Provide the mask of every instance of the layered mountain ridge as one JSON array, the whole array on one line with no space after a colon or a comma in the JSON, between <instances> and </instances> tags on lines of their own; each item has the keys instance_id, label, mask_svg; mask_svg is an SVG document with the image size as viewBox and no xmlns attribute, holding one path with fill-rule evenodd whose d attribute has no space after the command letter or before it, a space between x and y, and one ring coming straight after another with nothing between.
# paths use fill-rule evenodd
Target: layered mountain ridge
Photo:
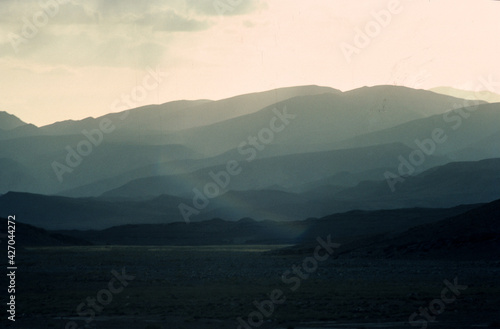
<instances>
[{"instance_id":1,"label":"layered mountain ridge","mask_svg":"<svg viewBox=\"0 0 500 329\"><path fill-rule=\"evenodd\" d=\"M1 216L9 216L8 211L22 211L26 223L50 229L89 229L136 223L166 223L185 220L200 221L218 217L233 221L247 216L259 220L291 221L357 209L371 210L416 207L452 207L461 204L485 203L500 198L498 179L500 160L499 143L500 103L474 102L429 91L393 86L366 87L344 92L329 87L299 86L237 96L221 100L184 100L142 107L82 120L60 122L42 127L32 126L4 112L0 113L0 192Z\"/></svg>"}]
</instances>

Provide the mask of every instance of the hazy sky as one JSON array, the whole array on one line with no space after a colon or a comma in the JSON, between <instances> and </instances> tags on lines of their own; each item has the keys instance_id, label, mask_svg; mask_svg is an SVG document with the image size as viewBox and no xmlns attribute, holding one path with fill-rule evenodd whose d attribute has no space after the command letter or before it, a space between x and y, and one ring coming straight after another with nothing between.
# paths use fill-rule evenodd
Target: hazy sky
<instances>
[{"instance_id":1,"label":"hazy sky","mask_svg":"<svg viewBox=\"0 0 500 329\"><path fill-rule=\"evenodd\" d=\"M260 1L238 0L170 0L166 1L108 0L0 0L0 109L16 115L27 122L41 125L63 120L97 116L123 108L122 97L131 97L131 105L161 103L178 99L219 99L239 94L287 86L313 84L348 90L367 85L394 84L426 89L437 86L475 87L481 77L500 80L500 2L475 0L376 0L371 1L335 0L282 0ZM147 75L150 69L163 71L159 87ZM364 41L359 31L369 31ZM48 4L44 10L40 4Z\"/></svg>"}]
</instances>

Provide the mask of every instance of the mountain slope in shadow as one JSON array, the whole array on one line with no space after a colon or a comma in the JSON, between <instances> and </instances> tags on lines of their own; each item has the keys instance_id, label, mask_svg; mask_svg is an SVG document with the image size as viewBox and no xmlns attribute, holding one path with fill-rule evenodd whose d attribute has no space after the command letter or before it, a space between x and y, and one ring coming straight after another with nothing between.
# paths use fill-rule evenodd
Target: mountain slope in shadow
<instances>
[{"instance_id":1,"label":"mountain slope in shadow","mask_svg":"<svg viewBox=\"0 0 500 329\"><path fill-rule=\"evenodd\" d=\"M415 259L438 259L459 260L470 259L474 260L483 259L498 260L500 256L500 199L440 221L417 226L399 234L373 236L369 238L347 244L339 252L345 256L395 258Z\"/></svg>"},{"instance_id":2,"label":"mountain slope in shadow","mask_svg":"<svg viewBox=\"0 0 500 329\"><path fill-rule=\"evenodd\" d=\"M296 116L284 130L274 133L269 146L258 152L260 157L269 157L332 150L335 143L368 132L374 132L431 115L440 115L447 111L455 104L460 104L463 100L426 91L402 87L386 86L367 87L344 92L330 88L314 86L300 86L244 95L217 101L202 100L196 101L177 101L159 105L153 105L111 114L102 117L60 122L39 128L18 122L5 128L17 128L0 131L0 151L3 157L23 164L38 182L39 188L35 190L28 184L15 189L25 192L51 194L73 190L86 185L110 179L120 175L119 184L124 184L139 177L150 176L155 171L154 164L161 164L165 167L173 166L179 161L194 159L203 160L239 148L246 158L252 150L248 138L269 130L271 120L283 115L285 105L287 113ZM55 162L68 167L63 178L57 177L53 166ZM75 153L79 146L84 154L75 166L68 158L79 158ZM112 129L104 133L97 130L105 119ZM98 194L87 187L87 191L77 196ZM311 181L324 178L314 176L314 171L310 171ZM386 143L400 142L400 135ZM214 166L213 162L207 161L206 167ZM0 181L0 190L7 191L8 187L2 187ZM107 190L117 187L115 182ZM200 170L200 163L193 170ZM135 173L126 177L127 172Z\"/></svg>"},{"instance_id":3,"label":"mountain slope in shadow","mask_svg":"<svg viewBox=\"0 0 500 329\"><path fill-rule=\"evenodd\" d=\"M478 159L473 153L462 152L463 148L480 148L484 139L489 139L492 135L497 134L500 121L500 103L481 104L476 107L462 108L436 115L414 120L382 130L370 133L365 133L355 137L344 140L335 144L336 148L346 148L361 147L386 143L396 141L400 142L414 149L418 149L417 140L421 143L425 140L432 139L434 131L439 128L442 132L439 138L445 141L436 144L432 154L437 155L453 155L455 160L471 161L495 157L499 154L498 150L482 150L487 152L483 152Z\"/></svg>"},{"instance_id":4,"label":"mountain slope in shadow","mask_svg":"<svg viewBox=\"0 0 500 329\"><path fill-rule=\"evenodd\" d=\"M344 171L349 171L354 173L370 171L369 178L375 180L383 178L384 168L393 168L398 166L398 155L410 153L411 149L401 144L396 143L363 148L338 150L287 155L247 161L240 153L233 160L238 161L241 172L237 175L231 177L227 189L240 191L259 190L274 188L285 190L291 190L302 185L318 181ZM226 170L226 164L217 166L205 168L189 173L178 175L145 177L135 180L102 194L107 197L143 198L145 196L157 196L163 194L186 196L192 195L193 187L203 191L204 185L213 181L213 175ZM430 156L423 168L428 168L448 162L448 159Z\"/></svg>"},{"instance_id":5,"label":"mountain slope in shadow","mask_svg":"<svg viewBox=\"0 0 500 329\"><path fill-rule=\"evenodd\" d=\"M207 220L216 217L234 221L249 216L258 220L292 221L312 217L321 217L329 214L343 212L355 209L368 210L426 207L444 208L464 204L485 203L500 198L500 158L474 162L452 163L434 168L414 177L404 177L405 181L397 185L394 194L390 189L386 181L366 181L353 188L344 188L339 192L339 186L326 186L320 190L316 188L302 194L273 190L229 191L209 200L202 208L196 210L189 220L193 222ZM184 218L180 212L179 205L194 207L192 196L186 198L167 195L163 195L149 199L124 199L116 197L82 198L73 198L10 192L0 197L0 216L6 216L12 213L18 214L26 223L50 229L97 229L126 224L183 222Z\"/></svg>"},{"instance_id":6,"label":"mountain slope in shadow","mask_svg":"<svg viewBox=\"0 0 500 329\"><path fill-rule=\"evenodd\" d=\"M35 247L58 246L80 246L91 245L91 243L83 239L70 236L64 234L47 231L44 229L31 225L20 222L16 220L15 223L15 239L16 245L14 246L18 249L26 247ZM0 244L6 246L7 244L8 227L6 218L0 218L0 221L5 224L0 227Z\"/></svg>"},{"instance_id":7,"label":"mountain slope in shadow","mask_svg":"<svg viewBox=\"0 0 500 329\"><path fill-rule=\"evenodd\" d=\"M53 135L73 134L84 129L93 129L103 120L109 120L115 125L118 133L122 138L127 139L123 132L132 136L139 134L163 134L212 124L256 112L275 103L294 97L306 95L316 95L326 93L340 93L340 91L332 88L311 85L282 88L266 91L240 95L216 101L208 100L180 100L157 105L149 105L127 110L121 112L108 114L97 118L87 118L83 120L68 120L41 127L41 131Z\"/></svg>"},{"instance_id":8,"label":"mountain slope in shadow","mask_svg":"<svg viewBox=\"0 0 500 329\"><path fill-rule=\"evenodd\" d=\"M241 219L237 221L228 221L220 219L214 219L190 224L182 223L142 225L129 225L119 226L97 231L58 231L61 233L83 239L87 239L97 244L146 245L214 245L237 244L289 244L315 242L317 237L331 235L332 240L341 241L375 233L396 232L401 232L416 225L433 222L476 208L479 205L468 205L445 209L425 209L421 208L375 211L371 212L355 211L327 216L323 218L289 222L266 221L258 221L248 218Z\"/></svg>"},{"instance_id":9,"label":"mountain slope in shadow","mask_svg":"<svg viewBox=\"0 0 500 329\"><path fill-rule=\"evenodd\" d=\"M121 225L129 223L163 223L183 220L178 209L178 203L190 201L181 198L165 196L143 202L117 201L93 198L72 198L10 192L0 197L0 216L4 217L15 213L20 221L46 229L101 229L117 225Z\"/></svg>"},{"instance_id":10,"label":"mountain slope in shadow","mask_svg":"<svg viewBox=\"0 0 500 329\"><path fill-rule=\"evenodd\" d=\"M334 198L340 201L358 202L359 206L363 204L367 207L384 207L388 208L417 206L422 207L446 207L460 204L490 202L500 198L500 158L467 162L453 162L430 169L416 176L405 176L389 181L385 180L364 182L355 187L346 189L335 194ZM390 189L390 184L394 187L394 192ZM397 168L392 172L397 174Z\"/></svg>"}]
</instances>

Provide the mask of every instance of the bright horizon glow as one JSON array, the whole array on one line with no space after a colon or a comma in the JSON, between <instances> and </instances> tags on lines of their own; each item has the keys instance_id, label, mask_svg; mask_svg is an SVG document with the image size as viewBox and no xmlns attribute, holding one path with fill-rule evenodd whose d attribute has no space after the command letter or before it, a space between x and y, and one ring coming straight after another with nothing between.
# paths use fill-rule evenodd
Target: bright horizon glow
<instances>
[{"instance_id":1,"label":"bright horizon glow","mask_svg":"<svg viewBox=\"0 0 500 329\"><path fill-rule=\"evenodd\" d=\"M499 34L500 1L453 0L427 1L395 0L398 14L391 14L390 22L370 39L370 43L347 61L341 49L342 43L354 44L356 29L362 29L375 20L371 13L390 8L391 0L374 0L361 3L347 0L312 0L307 2L280 0L243 2L224 15L219 15L212 0L182 0L137 2L131 0L113 1L109 0L71 1L59 6L57 13L15 52L10 39L13 33L22 35L21 30L41 8L36 0L23 1L5 0L0 3L0 12L2 16L0 42L0 91L0 111L6 111L29 123L40 126L63 120L96 117L116 111L112 104L141 83L149 68L158 68L167 73L159 87L150 90L144 99L134 103L135 107L184 99L221 99L243 94L299 85L313 85L326 86L345 91L372 85L398 85L421 89L445 86L468 90L478 87L478 79L490 77L500 82L500 68L497 64L500 51Z\"/></svg>"}]
</instances>

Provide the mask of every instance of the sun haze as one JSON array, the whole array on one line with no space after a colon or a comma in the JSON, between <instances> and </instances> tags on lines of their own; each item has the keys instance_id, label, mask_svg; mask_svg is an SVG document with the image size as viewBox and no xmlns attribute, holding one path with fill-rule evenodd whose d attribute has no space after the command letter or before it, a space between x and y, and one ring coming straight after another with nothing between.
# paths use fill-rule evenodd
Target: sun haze
<instances>
[{"instance_id":1,"label":"sun haze","mask_svg":"<svg viewBox=\"0 0 500 329\"><path fill-rule=\"evenodd\" d=\"M344 91L367 85L393 84L426 89L445 86L465 89L479 77L500 74L497 63L500 47L498 40L500 4L494 1L429 1L383 0L358 2L345 0L329 1L267 1L183 0L138 2L129 0L123 1L18 1L6 0L0 2L1 25L0 46L0 87L2 91L0 110L14 114L23 120L40 126L63 120L99 116L124 109L115 102L130 94L154 71L161 75L159 86L140 95L133 95L126 108L183 99L220 99L240 94L288 86L313 84L333 87Z\"/></svg>"}]
</instances>

